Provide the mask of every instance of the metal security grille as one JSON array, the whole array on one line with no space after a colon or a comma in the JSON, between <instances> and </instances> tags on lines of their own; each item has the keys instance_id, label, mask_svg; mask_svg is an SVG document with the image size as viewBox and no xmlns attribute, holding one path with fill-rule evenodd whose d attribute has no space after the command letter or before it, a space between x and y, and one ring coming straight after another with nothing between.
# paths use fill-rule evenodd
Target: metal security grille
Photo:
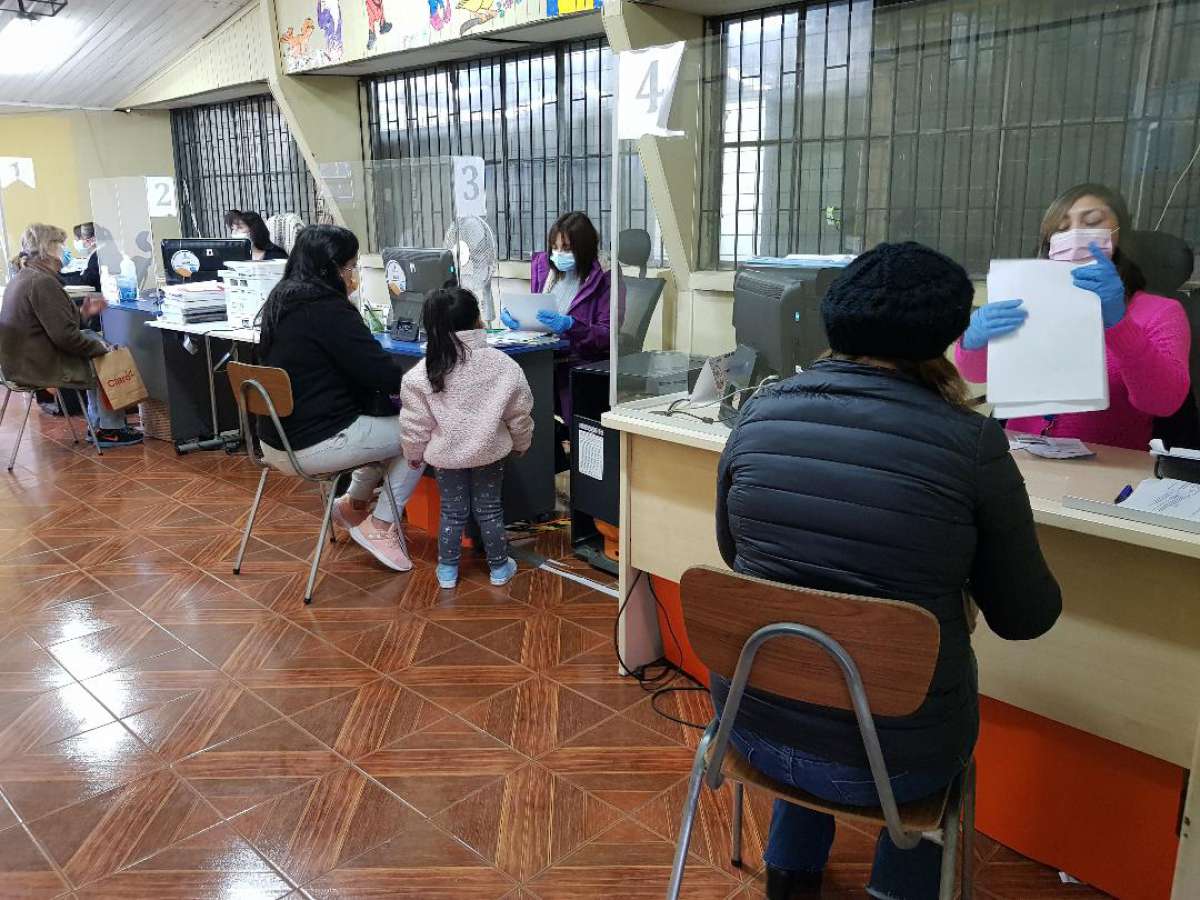
<instances>
[{"instance_id":1,"label":"metal security grille","mask_svg":"<svg viewBox=\"0 0 1200 900\"><path fill-rule=\"evenodd\" d=\"M373 160L469 155L485 161L489 220L496 234L500 259L526 259L543 248L549 227L561 212L585 210L602 233L608 230L611 198L613 56L603 41L596 39L363 79L367 143ZM647 228L657 244L659 235L637 153L631 152L621 157L625 227ZM380 214L385 205L376 198L376 245L394 244L399 229L395 217L402 216L406 233L413 233L413 221L427 246L441 246L443 225L426 209L397 208L394 214Z\"/></svg>"},{"instance_id":2,"label":"metal security grille","mask_svg":"<svg viewBox=\"0 0 1200 900\"><path fill-rule=\"evenodd\" d=\"M173 147L181 208L181 226L184 236L216 236L224 233L223 213L230 208L258 211L264 218L281 213L295 213L306 223L315 222L318 208L317 187L274 99L269 94L225 103L172 110Z\"/></svg>"},{"instance_id":3,"label":"metal security grille","mask_svg":"<svg viewBox=\"0 0 1200 900\"><path fill-rule=\"evenodd\" d=\"M1139 228L1154 228L1200 140L1200 3L1192 0L929 0L918 2L839 0L713 20L705 64L705 114L712 136L703 155L702 222L699 251L704 268L727 268L751 256L809 252L857 252L884 240L917 240L936 246L980 274L991 258L1031 254L1042 213L1055 194L1076 183L1098 180L1125 193ZM1161 226L1195 244L1200 236L1200 170L1198 166L1180 184Z\"/></svg>"}]
</instances>

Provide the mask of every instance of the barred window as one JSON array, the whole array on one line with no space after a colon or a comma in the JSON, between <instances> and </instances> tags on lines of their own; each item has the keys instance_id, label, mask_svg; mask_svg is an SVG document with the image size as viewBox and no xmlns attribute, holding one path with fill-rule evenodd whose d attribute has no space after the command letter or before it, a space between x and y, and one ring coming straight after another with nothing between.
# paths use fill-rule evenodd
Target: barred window
<instances>
[{"instance_id":1,"label":"barred window","mask_svg":"<svg viewBox=\"0 0 1200 900\"><path fill-rule=\"evenodd\" d=\"M704 154L700 256L704 268L727 268L752 256L808 252L858 252L884 240L917 240L935 246L981 274L991 258L1031 255L1044 208L1062 189L1086 181L1105 183L1125 193L1138 228L1162 228L1195 244L1200 236L1200 166L1181 182L1167 210L1168 197L1200 142L1200 3L1195 0L1004 2L997 0L928 0L924 2L842 0L805 4L711 21L705 72L706 111L715 134Z\"/></svg>"},{"instance_id":2,"label":"barred window","mask_svg":"<svg viewBox=\"0 0 1200 900\"><path fill-rule=\"evenodd\" d=\"M550 226L560 213L578 209L586 212L603 235L610 225L614 58L604 40L592 39L363 79L367 141L373 159L411 159L458 155L481 156L486 168L489 222L496 233L499 259L528 259L543 246ZM658 246L660 237L636 149L621 155L624 226L646 228ZM441 227L427 209L415 208L405 214L406 230L417 220L417 232L428 246L441 246ZM377 221L374 245L385 246L397 242L395 223Z\"/></svg>"},{"instance_id":3,"label":"barred window","mask_svg":"<svg viewBox=\"0 0 1200 900\"><path fill-rule=\"evenodd\" d=\"M223 215L230 208L258 211L265 218L278 213L296 213L306 224L315 222L318 208L317 187L274 99L269 94L223 103L172 110L172 130L182 233L189 237L222 235L225 230Z\"/></svg>"}]
</instances>

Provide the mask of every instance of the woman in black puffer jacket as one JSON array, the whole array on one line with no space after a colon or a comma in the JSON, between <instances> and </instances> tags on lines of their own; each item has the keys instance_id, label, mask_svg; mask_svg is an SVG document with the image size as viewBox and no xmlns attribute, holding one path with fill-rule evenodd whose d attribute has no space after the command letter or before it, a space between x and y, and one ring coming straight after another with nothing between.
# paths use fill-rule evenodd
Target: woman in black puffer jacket
<instances>
[{"instance_id":1,"label":"woman in black puffer jacket","mask_svg":"<svg viewBox=\"0 0 1200 900\"><path fill-rule=\"evenodd\" d=\"M748 404L731 436L719 467L717 528L722 557L738 572L805 587L908 601L932 611L942 627L939 657L927 699L914 716L876 720L897 801L912 801L946 786L971 756L979 725L976 673L965 594L971 594L995 634L1011 640L1033 639L1051 628L1061 609L1060 591L1040 552L1026 490L1000 425L965 408L966 386L943 354L968 325L973 289L962 267L931 249L912 243L879 246L855 260L830 288L821 306L833 353L803 373L763 390ZM853 715L747 691L733 736L734 743L757 769L831 801L863 806L879 804ZM767 850L769 899L815 895L834 835L833 818L777 800ZM941 848L924 841L913 851L899 851L882 832L869 893L876 898L936 898ZM718 709L727 695L728 683L714 675L711 690Z\"/></svg>"}]
</instances>

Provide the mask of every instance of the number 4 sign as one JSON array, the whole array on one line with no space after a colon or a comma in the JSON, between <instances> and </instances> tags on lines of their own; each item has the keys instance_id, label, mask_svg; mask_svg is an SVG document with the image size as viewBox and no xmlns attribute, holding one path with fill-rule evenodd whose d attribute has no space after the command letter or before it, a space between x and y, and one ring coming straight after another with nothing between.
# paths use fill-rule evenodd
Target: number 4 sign
<instances>
[{"instance_id":1,"label":"number 4 sign","mask_svg":"<svg viewBox=\"0 0 1200 900\"><path fill-rule=\"evenodd\" d=\"M672 44L619 53L618 138L623 139L636 139L644 135L672 136L680 133L668 129L668 120L684 48L684 41Z\"/></svg>"}]
</instances>

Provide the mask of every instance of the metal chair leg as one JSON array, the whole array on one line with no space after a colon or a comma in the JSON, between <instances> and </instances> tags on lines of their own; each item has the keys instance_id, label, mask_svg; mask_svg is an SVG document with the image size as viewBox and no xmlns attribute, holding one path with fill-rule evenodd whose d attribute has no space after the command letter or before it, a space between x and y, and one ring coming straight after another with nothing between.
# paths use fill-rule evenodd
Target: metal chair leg
<instances>
[{"instance_id":1,"label":"metal chair leg","mask_svg":"<svg viewBox=\"0 0 1200 900\"><path fill-rule=\"evenodd\" d=\"M331 482L319 482L318 485L322 498L323 503L327 502L326 489L336 494L336 488L340 475ZM336 529L331 525L329 531L329 543L336 544L337 540L336 533ZM334 501L336 503L336 496Z\"/></svg>"},{"instance_id":2,"label":"metal chair leg","mask_svg":"<svg viewBox=\"0 0 1200 900\"><path fill-rule=\"evenodd\" d=\"M731 829L731 864L737 868L742 868L742 843L744 799L744 785L740 782L733 782L733 811Z\"/></svg>"},{"instance_id":3,"label":"metal chair leg","mask_svg":"<svg viewBox=\"0 0 1200 900\"><path fill-rule=\"evenodd\" d=\"M91 441L96 448L98 456L104 455L98 439L97 426L98 423L93 423L88 411L86 391L76 389L76 395L84 414L87 439Z\"/></svg>"},{"instance_id":4,"label":"metal chair leg","mask_svg":"<svg viewBox=\"0 0 1200 900\"><path fill-rule=\"evenodd\" d=\"M269 473L269 469L263 468L257 488L255 497L249 514L233 569L233 574L240 575L240 570L254 521L262 498Z\"/></svg>"},{"instance_id":5,"label":"metal chair leg","mask_svg":"<svg viewBox=\"0 0 1200 900\"><path fill-rule=\"evenodd\" d=\"M968 765L964 778L962 827L963 839L963 858L961 880L961 900L971 900L973 893L975 821L975 784L976 774L975 763L973 759Z\"/></svg>"},{"instance_id":6,"label":"metal chair leg","mask_svg":"<svg viewBox=\"0 0 1200 900\"><path fill-rule=\"evenodd\" d=\"M74 444L79 443L72 419L68 413L63 397L62 389L55 389L55 395L59 409L63 417L67 422Z\"/></svg>"},{"instance_id":7,"label":"metal chair leg","mask_svg":"<svg viewBox=\"0 0 1200 900\"><path fill-rule=\"evenodd\" d=\"M957 886L958 856L964 777L960 775L951 800L944 815L942 823L942 836L943 852L940 877L939 900L953 900Z\"/></svg>"},{"instance_id":8,"label":"metal chair leg","mask_svg":"<svg viewBox=\"0 0 1200 900\"><path fill-rule=\"evenodd\" d=\"M335 491L331 489L328 493L328 497L325 503L321 527L313 557L309 576L304 597L304 604L311 604L320 560L328 532L331 528L332 507L335 497Z\"/></svg>"},{"instance_id":9,"label":"metal chair leg","mask_svg":"<svg viewBox=\"0 0 1200 900\"><path fill-rule=\"evenodd\" d=\"M5 387L6 393L3 403L0 407L0 422L2 422L11 398L13 391L9 388Z\"/></svg>"},{"instance_id":10,"label":"metal chair leg","mask_svg":"<svg viewBox=\"0 0 1200 900\"><path fill-rule=\"evenodd\" d=\"M718 721L714 720L707 728L698 745L694 760L690 778L688 792L681 817L680 832L677 842L670 880L667 892L667 900L678 900L680 892L695 817L698 806L700 791L703 785L709 747L716 733Z\"/></svg>"},{"instance_id":11,"label":"metal chair leg","mask_svg":"<svg viewBox=\"0 0 1200 900\"><path fill-rule=\"evenodd\" d=\"M29 391L24 416L14 444L9 463L7 468L10 473L13 469L19 448L27 423L35 397L35 392Z\"/></svg>"}]
</instances>

